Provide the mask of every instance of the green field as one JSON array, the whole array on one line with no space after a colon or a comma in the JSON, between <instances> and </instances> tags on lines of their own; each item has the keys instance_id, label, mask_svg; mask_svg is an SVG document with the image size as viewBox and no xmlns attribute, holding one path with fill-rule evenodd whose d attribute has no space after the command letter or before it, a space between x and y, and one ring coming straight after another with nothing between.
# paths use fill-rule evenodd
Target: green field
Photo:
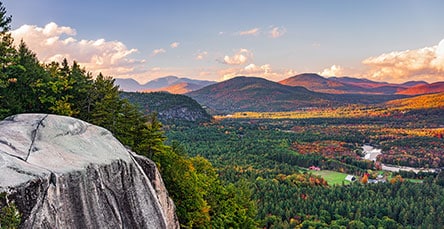
<instances>
[{"instance_id":1,"label":"green field","mask_svg":"<svg viewBox=\"0 0 444 229\"><path fill-rule=\"evenodd\" d=\"M329 185L335 185L350 184L350 182L345 180L345 178L348 174L338 172L327 170L323 170L319 171L309 171L316 175L320 176L325 180L327 181Z\"/></svg>"}]
</instances>

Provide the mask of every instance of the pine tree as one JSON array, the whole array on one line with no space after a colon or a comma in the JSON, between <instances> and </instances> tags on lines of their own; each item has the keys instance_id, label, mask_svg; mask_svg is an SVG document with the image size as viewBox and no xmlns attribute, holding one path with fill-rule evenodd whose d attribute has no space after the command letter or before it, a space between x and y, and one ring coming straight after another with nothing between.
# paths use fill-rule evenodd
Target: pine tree
<instances>
[{"instance_id":1,"label":"pine tree","mask_svg":"<svg viewBox=\"0 0 444 229\"><path fill-rule=\"evenodd\" d=\"M6 16L6 10L3 6L2 2L0 2L0 99L5 102L5 98L1 95L7 94L4 88L8 87L9 84L14 82L14 78L10 76L11 66L13 66L14 59L15 55L15 50L13 46L13 39L10 33L9 34L11 20L11 16ZM0 116L6 116L10 111L7 105L2 103L0 106Z\"/></svg>"}]
</instances>

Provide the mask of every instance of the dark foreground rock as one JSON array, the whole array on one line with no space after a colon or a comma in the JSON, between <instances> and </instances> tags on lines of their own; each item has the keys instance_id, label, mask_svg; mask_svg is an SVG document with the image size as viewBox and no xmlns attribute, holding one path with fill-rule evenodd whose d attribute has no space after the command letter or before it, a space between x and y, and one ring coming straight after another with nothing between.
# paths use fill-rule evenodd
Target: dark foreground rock
<instances>
[{"instance_id":1,"label":"dark foreground rock","mask_svg":"<svg viewBox=\"0 0 444 229\"><path fill-rule=\"evenodd\" d=\"M0 122L0 192L5 192L7 200L15 203L22 216L21 228L179 228L173 202L169 197L159 173L154 163L146 158L136 155L127 149L107 130L76 119L62 116L39 114L23 114L10 117Z\"/></svg>"}]
</instances>

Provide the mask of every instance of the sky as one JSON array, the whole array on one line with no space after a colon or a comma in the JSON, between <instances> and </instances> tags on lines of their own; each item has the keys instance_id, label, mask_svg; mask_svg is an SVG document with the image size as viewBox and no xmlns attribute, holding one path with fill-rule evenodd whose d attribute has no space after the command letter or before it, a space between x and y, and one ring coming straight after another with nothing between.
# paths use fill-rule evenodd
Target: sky
<instances>
[{"instance_id":1,"label":"sky","mask_svg":"<svg viewBox=\"0 0 444 229\"><path fill-rule=\"evenodd\" d=\"M255 76L277 81L302 73L317 73L326 77L335 76L349 76L387 82L398 83L414 80L424 80L430 83L444 80L444 0L278 0L274 1L266 0L128 0L124 1L86 0L67 1L59 0L2 0L8 14L12 16L11 32L16 42L23 40L42 62L60 61L65 57L69 62L76 61L94 74L101 73L118 78L132 78L142 83L161 77L171 75L196 79L221 81L237 76Z\"/></svg>"}]
</instances>

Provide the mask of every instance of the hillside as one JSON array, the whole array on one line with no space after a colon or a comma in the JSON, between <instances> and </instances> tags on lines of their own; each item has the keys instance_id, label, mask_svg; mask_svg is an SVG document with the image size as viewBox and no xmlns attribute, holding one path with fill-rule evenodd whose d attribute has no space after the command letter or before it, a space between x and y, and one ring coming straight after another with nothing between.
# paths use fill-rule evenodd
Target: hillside
<instances>
[{"instance_id":1,"label":"hillside","mask_svg":"<svg viewBox=\"0 0 444 229\"><path fill-rule=\"evenodd\" d=\"M206 87L199 90L188 93L187 94L203 105L205 105L219 112L254 111L286 111L309 106L323 106L330 105L328 100L326 100L324 95L310 91L302 87L295 87L283 85L262 78L250 77L243 77L238 77L212 85Z\"/></svg>"},{"instance_id":2,"label":"hillside","mask_svg":"<svg viewBox=\"0 0 444 229\"><path fill-rule=\"evenodd\" d=\"M406 98L402 99L394 100L387 102L386 104L391 107L401 109L427 109L440 108L444 108L444 93L438 93L436 94L431 94L418 96L410 98Z\"/></svg>"},{"instance_id":3,"label":"hillside","mask_svg":"<svg viewBox=\"0 0 444 229\"><path fill-rule=\"evenodd\" d=\"M210 121L212 117L194 100L188 96L173 94L162 92L143 93L127 92L121 92L120 96L139 107L143 113L148 114L157 111L159 120L163 123L169 124L171 123L190 122L194 122L198 123Z\"/></svg>"},{"instance_id":4,"label":"hillside","mask_svg":"<svg viewBox=\"0 0 444 229\"><path fill-rule=\"evenodd\" d=\"M397 94L410 95L417 95L424 94L437 93L444 92L444 82L435 82L437 83L427 84L420 84L398 92Z\"/></svg>"},{"instance_id":5,"label":"hillside","mask_svg":"<svg viewBox=\"0 0 444 229\"><path fill-rule=\"evenodd\" d=\"M215 83L214 81L200 80L191 79L187 78L182 78L175 76L167 76L152 80L144 84L141 84L133 79L129 79L115 78L115 85L118 85L121 91L132 92L145 92L164 91L181 94L188 92L192 90L196 90L201 88Z\"/></svg>"},{"instance_id":6,"label":"hillside","mask_svg":"<svg viewBox=\"0 0 444 229\"><path fill-rule=\"evenodd\" d=\"M325 78L317 74L305 73L307 74L302 74L291 77L283 80L278 83L290 86L301 86L313 91L326 93L339 94L349 93L353 92L357 93L362 92L366 89L356 86L351 86L341 82L327 78Z\"/></svg>"}]
</instances>

